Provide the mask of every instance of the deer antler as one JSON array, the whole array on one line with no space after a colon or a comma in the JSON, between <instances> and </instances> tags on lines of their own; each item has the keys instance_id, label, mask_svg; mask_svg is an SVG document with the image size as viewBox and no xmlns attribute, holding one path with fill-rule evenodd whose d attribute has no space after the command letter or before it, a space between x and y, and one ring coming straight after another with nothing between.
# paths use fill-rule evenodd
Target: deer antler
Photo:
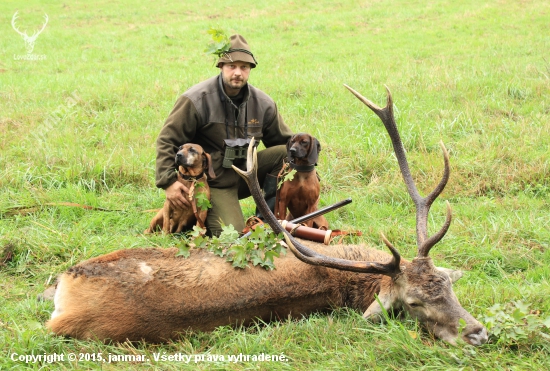
<instances>
[{"instance_id":1,"label":"deer antler","mask_svg":"<svg viewBox=\"0 0 550 371\"><path fill-rule=\"evenodd\" d=\"M15 23L18 17L18 11L16 11L12 18L11 23L12 26L15 31L19 34L24 37L28 37L28 36L25 31L25 33L20 32Z\"/></svg>"},{"instance_id":2,"label":"deer antler","mask_svg":"<svg viewBox=\"0 0 550 371\"><path fill-rule=\"evenodd\" d=\"M45 28L48 22L49 18L47 14L44 15L45 22L42 27L39 31L35 31L32 36L27 36L26 31L24 32L19 31L19 30L15 22L18 18L18 11L16 11L12 18L11 24L13 28L16 32L22 36L27 40L34 41L38 36Z\"/></svg>"},{"instance_id":3,"label":"deer antler","mask_svg":"<svg viewBox=\"0 0 550 371\"><path fill-rule=\"evenodd\" d=\"M418 191L411 174L406 156L395 121L393 111L393 105L391 93L386 85L387 95L388 93L386 107L381 108L350 87L344 84L344 86L366 105L380 118L386 129L390 137L407 190L415 205L416 209L416 225L418 257L427 257L431 248L443 238L450 225L452 217L451 207L447 201L447 211L446 220L441 230L429 238L427 236L427 220L429 211L432 204L441 193L446 185L450 175L449 156L443 142L439 142L443 152L445 166L443 175L441 180L432 192L425 197L421 197Z\"/></svg>"},{"instance_id":4,"label":"deer antler","mask_svg":"<svg viewBox=\"0 0 550 371\"><path fill-rule=\"evenodd\" d=\"M31 39L36 39L40 33L44 30L48 22L49 18L47 14L44 15L45 21L45 22L40 30L35 32L31 37Z\"/></svg>"},{"instance_id":5,"label":"deer antler","mask_svg":"<svg viewBox=\"0 0 550 371\"><path fill-rule=\"evenodd\" d=\"M390 250L393 256L392 260L387 263L356 261L330 257L320 254L313 250L301 244L281 226L263 198L257 177L257 151L254 145L254 139L251 140L247 155L247 171L245 172L234 166L233 168L245 181L248 185L259 210L273 230L277 233L284 233L285 239L291 250L297 258L304 262L312 265L316 265L348 271L352 271L364 273L377 273L391 275L400 272L400 256L397 250L386 240L386 244Z\"/></svg>"}]
</instances>

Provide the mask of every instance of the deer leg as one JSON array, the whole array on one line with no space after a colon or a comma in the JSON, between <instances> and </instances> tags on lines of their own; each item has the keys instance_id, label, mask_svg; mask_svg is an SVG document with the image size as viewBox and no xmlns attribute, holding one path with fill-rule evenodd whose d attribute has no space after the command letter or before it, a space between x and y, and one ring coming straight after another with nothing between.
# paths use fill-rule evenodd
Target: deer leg
<instances>
[{"instance_id":1,"label":"deer leg","mask_svg":"<svg viewBox=\"0 0 550 371\"><path fill-rule=\"evenodd\" d=\"M379 323L384 321L384 312L388 312L392 309L397 309L396 305L398 300L396 292L391 287L385 288L382 286L381 290L375 299L363 314L363 318L371 321L375 323Z\"/></svg>"}]
</instances>

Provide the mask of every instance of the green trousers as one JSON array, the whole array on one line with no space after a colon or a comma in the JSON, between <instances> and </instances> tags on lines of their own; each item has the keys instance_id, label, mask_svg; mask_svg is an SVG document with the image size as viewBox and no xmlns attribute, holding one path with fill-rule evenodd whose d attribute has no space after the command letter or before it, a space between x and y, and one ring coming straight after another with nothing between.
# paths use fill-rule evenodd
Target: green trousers
<instances>
[{"instance_id":1,"label":"green trousers","mask_svg":"<svg viewBox=\"0 0 550 371\"><path fill-rule=\"evenodd\" d=\"M226 188L211 188L211 201L212 207L209 211L206 221L206 227L210 236L219 236L222 231L222 225L232 225L240 233L245 226L244 217L240 205L239 200L252 196L246 183L243 179L239 179L238 184L232 187ZM268 175L276 177L281 169L283 164L283 160L287 155L286 145L278 145L257 152L258 164L258 170L257 174L260 185L263 189L265 180Z\"/></svg>"}]
</instances>

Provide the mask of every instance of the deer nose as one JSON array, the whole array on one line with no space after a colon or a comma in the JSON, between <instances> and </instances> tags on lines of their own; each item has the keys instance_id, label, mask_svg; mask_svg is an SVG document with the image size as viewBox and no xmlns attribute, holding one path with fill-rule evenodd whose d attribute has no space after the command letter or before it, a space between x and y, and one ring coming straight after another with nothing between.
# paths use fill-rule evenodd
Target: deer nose
<instances>
[{"instance_id":1,"label":"deer nose","mask_svg":"<svg viewBox=\"0 0 550 371\"><path fill-rule=\"evenodd\" d=\"M468 332L463 334L463 339L467 342L471 344L476 346L481 345L487 342L488 338L488 334L486 328L480 325L473 328L469 331Z\"/></svg>"}]
</instances>

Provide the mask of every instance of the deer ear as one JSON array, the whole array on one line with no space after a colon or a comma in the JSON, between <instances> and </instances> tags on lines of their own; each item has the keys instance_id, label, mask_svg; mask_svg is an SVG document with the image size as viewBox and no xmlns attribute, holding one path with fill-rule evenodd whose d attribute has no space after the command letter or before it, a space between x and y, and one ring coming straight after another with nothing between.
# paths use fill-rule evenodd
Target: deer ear
<instances>
[{"instance_id":1,"label":"deer ear","mask_svg":"<svg viewBox=\"0 0 550 371\"><path fill-rule=\"evenodd\" d=\"M383 311L388 311L392 308L397 300L396 294L391 292L392 291L382 289L375 300L367 309L364 313L362 317L366 319L376 323L382 322L384 319Z\"/></svg>"},{"instance_id":2,"label":"deer ear","mask_svg":"<svg viewBox=\"0 0 550 371\"><path fill-rule=\"evenodd\" d=\"M455 270L447 268L437 267L436 268L437 270L445 274L447 274L453 284L460 279L463 275L463 271L459 270Z\"/></svg>"}]
</instances>

